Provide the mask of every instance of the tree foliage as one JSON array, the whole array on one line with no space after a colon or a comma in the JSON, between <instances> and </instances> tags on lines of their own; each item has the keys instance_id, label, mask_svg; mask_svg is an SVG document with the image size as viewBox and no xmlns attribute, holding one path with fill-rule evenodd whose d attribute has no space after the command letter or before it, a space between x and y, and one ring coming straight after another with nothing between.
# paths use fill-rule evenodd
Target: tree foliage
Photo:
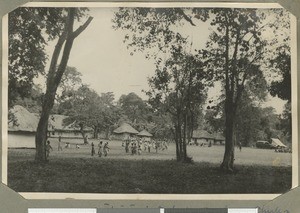
<instances>
[{"instance_id":1,"label":"tree foliage","mask_svg":"<svg viewBox=\"0 0 300 213\"><path fill-rule=\"evenodd\" d=\"M8 76L9 84L8 88L9 106L11 107L16 99L19 98L30 97L33 85L33 79L39 75L46 75L45 67L49 56L45 53L45 49L49 41L52 41L58 37L64 29L65 25L65 21L67 17L66 8L44 8L24 7L20 7L9 13L9 24L8 28L9 32L9 57L8 55L9 63ZM83 17L83 12L87 9L82 9L80 12L76 13L76 18L79 19Z\"/></svg>"},{"instance_id":2,"label":"tree foliage","mask_svg":"<svg viewBox=\"0 0 300 213\"><path fill-rule=\"evenodd\" d=\"M85 129L92 128L94 132L94 136L96 139L101 131L109 131L110 127L118 121L119 117L119 111L113 103L114 97L113 93L102 93L100 97L95 91L91 89L86 85L82 85L78 90L74 90L70 98L61 103L61 107L65 110L64 114L68 116L64 121L64 125L70 125L80 129L82 134L83 138L85 137Z\"/></svg>"},{"instance_id":3,"label":"tree foliage","mask_svg":"<svg viewBox=\"0 0 300 213\"><path fill-rule=\"evenodd\" d=\"M125 37L124 41L131 50L145 52L147 57L151 57L159 61L161 53L176 61L176 55L172 55L172 50L177 46L187 47L187 37L180 31L180 27L186 23L196 26L194 20L198 19L204 21L208 21L211 27L211 33L205 49L199 50L197 56L206 68L206 74L212 69L213 77L207 76L202 76L198 81L209 77L212 81L222 81L225 98L224 101L225 129L226 141L224 157L221 167L229 171L233 171L234 157L234 144L233 135L236 123L238 108L245 90L248 90L247 94L251 97L260 96L265 96L264 92L259 94L259 90L266 85L265 74L263 71L272 56L272 48L276 48L277 44L289 40L289 34L288 30L289 26L288 17L286 11L279 9L264 10L260 9L238 8L213 8L209 9L205 8L169 8L165 9L147 8L121 8L116 14L114 20L114 28L126 30L130 32ZM159 91L165 90L164 86L170 79L169 73L161 69L155 73L157 80L150 82L151 86ZM176 102L179 95L171 93L165 97L166 102L175 103L174 105L170 104L170 109L180 102ZM265 34L271 30L274 32L273 37L268 39ZM287 32L288 36L282 39L278 35ZM160 99L164 96L161 94L152 99ZM180 85L179 80L174 85ZM185 81L182 85L188 85ZM285 29L280 27L285 25ZM178 129L174 132L180 132Z\"/></svg>"},{"instance_id":4,"label":"tree foliage","mask_svg":"<svg viewBox=\"0 0 300 213\"><path fill-rule=\"evenodd\" d=\"M138 123L142 123L147 122L149 110L150 110L145 101L142 100L139 96L132 92L127 95L123 95L119 98L118 103L118 105L122 111L125 119L127 118L129 122L133 124L134 125Z\"/></svg>"},{"instance_id":5,"label":"tree foliage","mask_svg":"<svg viewBox=\"0 0 300 213\"><path fill-rule=\"evenodd\" d=\"M53 107L58 86L66 69L69 57L75 38L83 32L92 20L90 16L83 25L74 30L74 22L84 16L87 9L83 8L31 8L21 7L10 13L9 19L9 98L10 102L9 105L13 104L14 98L19 95L22 98L28 95L33 83L33 79L39 74L45 74L44 70L47 58L45 51L45 47L49 40L57 40L51 59L49 70L47 73L46 91L43 100L40 118L37 129L36 140L36 154L35 159L40 162L47 162L46 155L46 149L45 149L47 137L49 115ZM59 58L61 52L61 58Z\"/></svg>"},{"instance_id":6,"label":"tree foliage","mask_svg":"<svg viewBox=\"0 0 300 213\"><path fill-rule=\"evenodd\" d=\"M172 122L172 128L176 144L176 155L178 161L187 161L188 157L186 148L187 146L187 140L190 141L194 129L197 125L197 118L203 103L206 98L206 91L205 86L207 86L207 79L211 75L208 75L201 60L190 54L188 54L179 46L172 46L170 58L164 63L158 60L155 75L149 79L149 84L152 89L146 93L149 95L151 105L162 112L162 116L164 112L169 114Z\"/></svg>"}]
</instances>

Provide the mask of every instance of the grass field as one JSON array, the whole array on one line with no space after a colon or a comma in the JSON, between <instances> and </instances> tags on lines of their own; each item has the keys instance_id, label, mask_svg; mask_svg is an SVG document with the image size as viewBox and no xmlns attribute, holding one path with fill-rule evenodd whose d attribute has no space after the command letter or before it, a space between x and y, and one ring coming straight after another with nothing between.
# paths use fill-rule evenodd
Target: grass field
<instances>
[{"instance_id":1,"label":"grass field","mask_svg":"<svg viewBox=\"0 0 300 213\"><path fill-rule=\"evenodd\" d=\"M8 155L8 186L18 192L53 192L110 193L194 193L198 194L215 193L283 193L291 188L292 173L290 153L276 153L272 150L267 150L251 148L243 148L241 152L236 149L236 172L232 174L224 174L218 169L224 153L224 146L202 147L188 146L188 154L193 157L194 163L190 164L176 163L175 158L175 147L172 143L166 151L158 150L158 154L152 149L150 153L144 152L140 155L133 155L127 154L119 141L111 141L109 156L105 157L90 156L91 149L90 145L80 145L80 149L75 148L75 143L82 143L82 141L67 141L72 143L71 148L57 152L57 140L53 139L51 144L54 150L50 155L50 163L43 165L33 162L35 150L29 149L10 149ZM96 149L99 142L94 141Z\"/></svg>"}]
</instances>

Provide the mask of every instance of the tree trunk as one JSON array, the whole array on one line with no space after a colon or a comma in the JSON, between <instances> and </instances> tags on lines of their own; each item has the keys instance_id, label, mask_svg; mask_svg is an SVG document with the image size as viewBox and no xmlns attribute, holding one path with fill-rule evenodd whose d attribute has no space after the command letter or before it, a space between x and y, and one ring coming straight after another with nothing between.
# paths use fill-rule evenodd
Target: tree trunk
<instances>
[{"instance_id":1,"label":"tree trunk","mask_svg":"<svg viewBox=\"0 0 300 213\"><path fill-rule=\"evenodd\" d=\"M223 161L221 165L221 168L226 170L229 171L233 171L234 152L233 134L233 131L232 124L229 124L232 122L231 119L225 119L230 121L226 121L226 128L225 147L225 151Z\"/></svg>"},{"instance_id":2,"label":"tree trunk","mask_svg":"<svg viewBox=\"0 0 300 213\"><path fill-rule=\"evenodd\" d=\"M187 150L186 143L187 133L186 135L187 131L187 115L185 115L184 127L183 132L183 142L182 140L183 144L183 151L182 156L183 154L183 159L181 159L185 162L187 158Z\"/></svg>"},{"instance_id":3,"label":"tree trunk","mask_svg":"<svg viewBox=\"0 0 300 213\"><path fill-rule=\"evenodd\" d=\"M98 139L98 136L99 130L97 126L95 127L94 128L94 138L97 139Z\"/></svg>"},{"instance_id":4,"label":"tree trunk","mask_svg":"<svg viewBox=\"0 0 300 213\"><path fill-rule=\"evenodd\" d=\"M66 22L65 27L66 31L61 34L55 47L51 60L49 71L47 78L47 85L46 92L45 96L43 100L43 105L41 115L38 126L35 140L36 146L36 153L35 160L39 162L46 162L46 145L48 126L48 122L49 116L54 104L55 95L63 74L66 68L73 43L74 39L87 27L92 20L92 16L81 26L77 30L73 32L73 28L75 13L75 8L70 8L68 12L68 18ZM60 54L64 43L65 43L61 60L61 62L57 69L57 65L58 59Z\"/></svg>"},{"instance_id":5,"label":"tree trunk","mask_svg":"<svg viewBox=\"0 0 300 213\"><path fill-rule=\"evenodd\" d=\"M86 144L88 143L86 139L86 135L84 129L84 125L83 124L79 124L80 128L80 132L81 134L83 139L83 143Z\"/></svg>"},{"instance_id":6,"label":"tree trunk","mask_svg":"<svg viewBox=\"0 0 300 213\"><path fill-rule=\"evenodd\" d=\"M47 161L46 152L46 146L48 127L48 122L50 114L50 112L53 106L54 102L55 93L46 92L42 108L42 112L40 118L37 129L36 138L35 136L36 151L35 160L39 162L45 162Z\"/></svg>"},{"instance_id":7,"label":"tree trunk","mask_svg":"<svg viewBox=\"0 0 300 213\"><path fill-rule=\"evenodd\" d=\"M231 102L227 100L225 104L225 111L226 115L225 120L225 151L222 164L221 165L221 169L223 169L230 172L233 172L234 166L234 148L235 148L234 144L234 140L233 135L234 129L235 113L235 109L232 102Z\"/></svg>"},{"instance_id":8,"label":"tree trunk","mask_svg":"<svg viewBox=\"0 0 300 213\"><path fill-rule=\"evenodd\" d=\"M109 139L109 135L110 131L111 128L109 127L107 128L106 129L105 134L105 138L108 139Z\"/></svg>"},{"instance_id":9,"label":"tree trunk","mask_svg":"<svg viewBox=\"0 0 300 213\"><path fill-rule=\"evenodd\" d=\"M176 160L179 161L181 160L180 147L179 142L178 131L179 131L177 126L175 126L175 136L176 150Z\"/></svg>"}]
</instances>

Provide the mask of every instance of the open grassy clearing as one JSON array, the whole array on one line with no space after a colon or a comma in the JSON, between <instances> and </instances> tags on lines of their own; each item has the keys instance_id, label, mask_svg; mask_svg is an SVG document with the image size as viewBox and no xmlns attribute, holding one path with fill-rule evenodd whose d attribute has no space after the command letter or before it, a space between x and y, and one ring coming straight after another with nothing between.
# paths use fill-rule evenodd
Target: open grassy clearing
<instances>
[{"instance_id":1,"label":"open grassy clearing","mask_svg":"<svg viewBox=\"0 0 300 213\"><path fill-rule=\"evenodd\" d=\"M224 146L203 147L189 146L188 151L196 163L190 164L176 163L175 158L175 144L170 144L168 150L155 152L144 152L140 155L133 155L127 154L119 141L110 142L110 151L108 157L90 156L91 149L90 145L80 145L80 149L75 149L75 144L83 142L74 140L68 142L73 143L70 148L57 152L57 140L52 139L51 144L54 150L50 153L50 162L45 165L37 164L33 161L35 150L31 149L10 149L8 155L8 186L19 192L61 192L94 193L194 193L198 194L215 193L283 193L291 188L292 173L290 153L276 153L272 150L266 150L251 148L244 148L241 152L236 149L236 173L232 174L223 173L218 169L223 156ZM93 141L97 152L98 142Z\"/></svg>"},{"instance_id":2,"label":"open grassy clearing","mask_svg":"<svg viewBox=\"0 0 300 213\"><path fill-rule=\"evenodd\" d=\"M291 153L277 153L272 150L251 148L243 148L241 152L236 148L235 161L235 165L255 165L278 166L292 166L292 157ZM110 149L109 154L107 158L112 159L145 160L149 159L162 160L171 160L176 158L175 153L175 145L171 143L169 145L168 150L158 150L157 154L152 148L150 153L143 151L141 155L131 155L126 153L121 141L112 141L109 143ZM63 151L58 152L57 148L58 139L50 139L53 150L50 154L50 160L53 158L92 158L91 153L91 145L80 145L80 149L75 149L75 144L79 144L83 143L83 140L63 139L62 146L68 141L72 147L67 149L63 148ZM187 147L188 155L192 157L195 162L221 163L224 153L225 146L216 145L216 146L209 147L189 146ZM28 159L34 155L35 150L31 149L15 149L8 152L16 154L12 156L18 156L17 158L8 156L10 161L19 160L23 158ZM100 140L90 140L90 144L92 141L95 145L95 150L97 154L97 146Z\"/></svg>"},{"instance_id":3,"label":"open grassy clearing","mask_svg":"<svg viewBox=\"0 0 300 213\"><path fill-rule=\"evenodd\" d=\"M55 192L90 193L177 193L181 194L190 193L195 194L218 193L281 193L285 192L291 188L291 167L253 166L237 166L237 172L233 174L222 173L219 169L219 164L203 163L185 164L167 160L125 160L106 158L107 159L91 158L55 158L45 165L41 165L37 164L31 160L26 160L23 156L22 160L9 161L8 166L8 183L9 187L18 192Z\"/></svg>"}]
</instances>

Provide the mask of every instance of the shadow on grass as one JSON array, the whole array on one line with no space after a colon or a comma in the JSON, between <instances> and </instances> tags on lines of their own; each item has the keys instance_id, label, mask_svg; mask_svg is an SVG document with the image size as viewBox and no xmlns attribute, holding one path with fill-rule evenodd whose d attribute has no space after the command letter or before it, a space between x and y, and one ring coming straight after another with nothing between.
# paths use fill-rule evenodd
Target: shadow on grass
<instances>
[{"instance_id":1,"label":"shadow on grass","mask_svg":"<svg viewBox=\"0 0 300 213\"><path fill-rule=\"evenodd\" d=\"M190 164L167 160L124 160L97 158L69 158L67 159L53 159L47 164L40 164L27 160L8 162L8 186L18 192L54 192L77 193L160 193L168 194L170 193L183 194L212 194L235 193L283 193L287 191L291 188L292 174L292 167L253 166L237 166L236 171L232 174L228 174L221 171L218 164L202 163L194 163Z\"/></svg>"}]
</instances>

